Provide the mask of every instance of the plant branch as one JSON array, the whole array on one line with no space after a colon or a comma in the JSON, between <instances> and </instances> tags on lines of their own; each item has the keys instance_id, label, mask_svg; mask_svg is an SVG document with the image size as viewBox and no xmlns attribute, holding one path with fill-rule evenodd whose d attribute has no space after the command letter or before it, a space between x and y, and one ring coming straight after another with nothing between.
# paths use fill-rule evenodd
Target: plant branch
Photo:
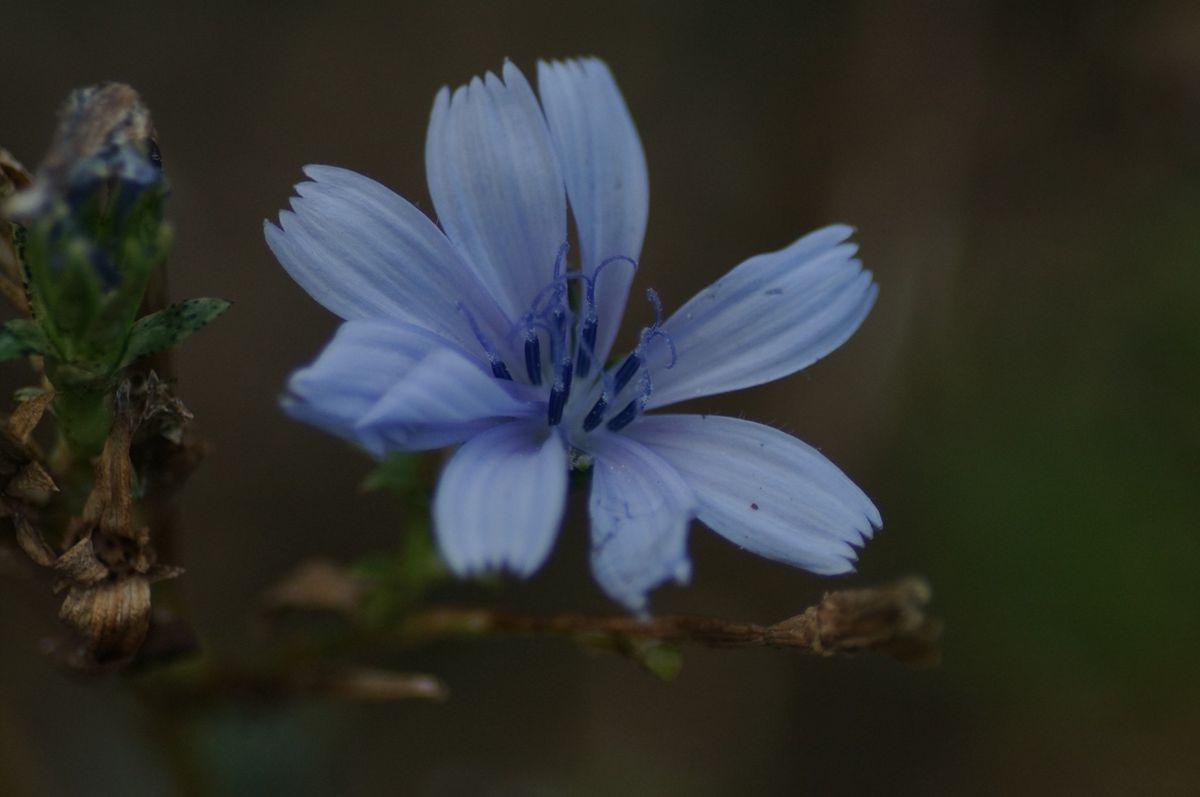
<instances>
[{"instance_id":1,"label":"plant branch","mask_svg":"<svg viewBox=\"0 0 1200 797\"><path fill-rule=\"evenodd\" d=\"M912 577L881 587L828 592L819 603L794 616L771 625L730 622L718 619L669 615L643 619L627 616L591 616L579 614L561 614L539 617L481 608L433 607L413 613L402 621L399 634L406 640L421 641L502 635L553 636L606 643L635 640L723 648L769 647L784 648L818 656L853 655L865 652L882 653L913 664L931 664L937 662L941 623L925 613L932 592L924 579Z\"/></svg>"}]
</instances>

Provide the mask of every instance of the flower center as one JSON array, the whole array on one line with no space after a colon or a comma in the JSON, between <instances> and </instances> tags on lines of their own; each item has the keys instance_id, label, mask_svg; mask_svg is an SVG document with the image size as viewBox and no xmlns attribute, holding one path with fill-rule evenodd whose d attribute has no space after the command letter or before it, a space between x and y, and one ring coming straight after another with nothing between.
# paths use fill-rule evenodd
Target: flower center
<instances>
[{"instance_id":1,"label":"flower center","mask_svg":"<svg viewBox=\"0 0 1200 797\"><path fill-rule=\"evenodd\" d=\"M662 306L656 291L648 288L646 295L654 310L654 321L641 332L638 343L615 370L605 371L597 359L596 345L599 325L595 289L604 271L614 263L625 263L636 269L637 263L627 256L615 256L602 261L591 275L566 270L564 264L567 246L564 242L557 253L552 280L538 292L524 315L514 324L505 341L509 351L523 355L525 375L530 385L539 386L549 382L546 420L550 427L561 425L572 394L572 385L591 378L582 391L575 391L585 400L596 397L581 422L582 432L589 433L603 423L614 432L628 425L643 411L652 392L651 378L645 367L648 345L661 338L672 350L668 369L674 365L676 352L674 344L662 329ZM460 305L497 379L513 380L512 374L496 346L478 325L469 310ZM614 406L620 406L619 411L609 413Z\"/></svg>"}]
</instances>

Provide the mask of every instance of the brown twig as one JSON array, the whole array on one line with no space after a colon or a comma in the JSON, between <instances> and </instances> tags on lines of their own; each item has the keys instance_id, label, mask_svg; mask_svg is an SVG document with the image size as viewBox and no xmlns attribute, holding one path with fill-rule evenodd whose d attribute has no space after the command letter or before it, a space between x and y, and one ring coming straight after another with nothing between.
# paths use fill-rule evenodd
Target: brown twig
<instances>
[{"instance_id":1,"label":"brown twig","mask_svg":"<svg viewBox=\"0 0 1200 797\"><path fill-rule=\"evenodd\" d=\"M933 664L940 658L937 643L942 624L925 613L932 592L924 579L911 577L883 587L828 592L820 602L802 613L769 626L686 616L662 616L643 619L626 616L596 616L565 614L538 617L479 608L435 607L412 614L402 623L401 634L406 640L419 641L500 635L553 636L606 641L641 640L719 648L772 647L790 649L814 655L827 656L879 652L913 664Z\"/></svg>"}]
</instances>

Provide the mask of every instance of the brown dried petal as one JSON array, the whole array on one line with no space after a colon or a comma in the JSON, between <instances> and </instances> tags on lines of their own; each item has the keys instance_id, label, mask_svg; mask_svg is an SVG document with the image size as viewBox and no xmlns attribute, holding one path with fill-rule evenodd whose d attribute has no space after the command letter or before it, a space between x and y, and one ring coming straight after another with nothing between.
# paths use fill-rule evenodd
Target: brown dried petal
<instances>
[{"instance_id":1,"label":"brown dried petal","mask_svg":"<svg viewBox=\"0 0 1200 797\"><path fill-rule=\"evenodd\" d=\"M57 556L53 550L45 541L41 533L24 515L17 514L13 518L17 541L22 550L37 564L44 567L54 566Z\"/></svg>"},{"instance_id":2,"label":"brown dried petal","mask_svg":"<svg viewBox=\"0 0 1200 797\"><path fill-rule=\"evenodd\" d=\"M127 403L118 393L118 408L112 429L96 464L94 486L85 505L82 515L84 522L114 536L132 538L136 537L136 531L132 527L132 514L130 488L132 481L132 467L129 456L129 448L132 435L132 423Z\"/></svg>"},{"instance_id":3,"label":"brown dried petal","mask_svg":"<svg viewBox=\"0 0 1200 797\"><path fill-rule=\"evenodd\" d=\"M54 569L60 577L60 584L56 586L56 592L65 586L92 586L109 576L109 570L96 555L90 537L84 537L54 562Z\"/></svg>"},{"instance_id":4,"label":"brown dried petal","mask_svg":"<svg viewBox=\"0 0 1200 797\"><path fill-rule=\"evenodd\" d=\"M28 444L31 434L43 416L45 411L54 397L53 391L47 390L20 403L10 417L6 425L7 431L18 441L23 444Z\"/></svg>"},{"instance_id":5,"label":"brown dried petal","mask_svg":"<svg viewBox=\"0 0 1200 797\"><path fill-rule=\"evenodd\" d=\"M32 176L11 153L0 147L0 198L4 198L6 189L18 190L29 187L32 181Z\"/></svg>"},{"instance_id":6,"label":"brown dried petal","mask_svg":"<svg viewBox=\"0 0 1200 797\"><path fill-rule=\"evenodd\" d=\"M367 588L363 579L353 574L346 568L326 559L314 558L301 563L291 574L268 590L263 597L264 608L269 612L276 612L292 610L323 610L350 614L358 610Z\"/></svg>"},{"instance_id":7,"label":"brown dried petal","mask_svg":"<svg viewBox=\"0 0 1200 797\"><path fill-rule=\"evenodd\" d=\"M162 581L176 578L186 572L183 567L168 565L154 564L146 570L144 574L149 583L153 584Z\"/></svg>"},{"instance_id":8,"label":"brown dried petal","mask_svg":"<svg viewBox=\"0 0 1200 797\"><path fill-rule=\"evenodd\" d=\"M43 506L58 489L49 473L38 462L30 462L17 472L5 489L5 493L15 499L34 506Z\"/></svg>"},{"instance_id":9,"label":"brown dried petal","mask_svg":"<svg viewBox=\"0 0 1200 797\"><path fill-rule=\"evenodd\" d=\"M94 587L72 587L62 605L59 615L62 620L88 639L90 652L98 661L125 658L136 653L147 633L150 615L150 584L144 576L134 575L119 580L106 582Z\"/></svg>"},{"instance_id":10,"label":"brown dried petal","mask_svg":"<svg viewBox=\"0 0 1200 797\"><path fill-rule=\"evenodd\" d=\"M0 294L23 315L29 315L29 308L23 284L22 271L12 237L10 225L7 218L0 211ZM6 150L0 148L0 210L9 196L15 192L29 187L32 179L27 170Z\"/></svg>"}]
</instances>

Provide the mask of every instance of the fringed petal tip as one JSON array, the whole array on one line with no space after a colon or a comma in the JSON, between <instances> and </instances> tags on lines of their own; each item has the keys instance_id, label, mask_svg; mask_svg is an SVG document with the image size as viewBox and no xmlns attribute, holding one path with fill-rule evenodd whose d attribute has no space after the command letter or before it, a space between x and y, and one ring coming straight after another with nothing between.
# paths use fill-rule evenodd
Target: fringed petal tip
<instances>
[{"instance_id":1,"label":"fringed petal tip","mask_svg":"<svg viewBox=\"0 0 1200 797\"><path fill-rule=\"evenodd\" d=\"M662 329L673 345L670 350L661 344L650 353L654 392L648 403L648 409L773 381L805 368L839 347L857 330L874 303L878 291L871 274L855 256L858 247L846 241L853 229L845 225L834 225L811 233L782 250L748 259L690 300L665 322Z\"/></svg>"},{"instance_id":2,"label":"fringed petal tip","mask_svg":"<svg viewBox=\"0 0 1200 797\"><path fill-rule=\"evenodd\" d=\"M510 318L519 318L528 308L528 304L552 276L557 251L566 237L567 226L564 182L544 116L531 87L516 66L507 62L502 69L503 81L492 72L452 91L440 91L435 101L426 140L426 172L431 196L443 229L464 257L466 264Z\"/></svg>"},{"instance_id":3,"label":"fringed petal tip","mask_svg":"<svg viewBox=\"0 0 1200 797\"><path fill-rule=\"evenodd\" d=\"M853 570L857 549L881 524L880 514L868 497L839 469L816 450L784 432L751 421L712 415L649 415L630 426L627 433L672 465L690 486L699 500L697 517L716 532L753 553L829 576Z\"/></svg>"}]
</instances>

